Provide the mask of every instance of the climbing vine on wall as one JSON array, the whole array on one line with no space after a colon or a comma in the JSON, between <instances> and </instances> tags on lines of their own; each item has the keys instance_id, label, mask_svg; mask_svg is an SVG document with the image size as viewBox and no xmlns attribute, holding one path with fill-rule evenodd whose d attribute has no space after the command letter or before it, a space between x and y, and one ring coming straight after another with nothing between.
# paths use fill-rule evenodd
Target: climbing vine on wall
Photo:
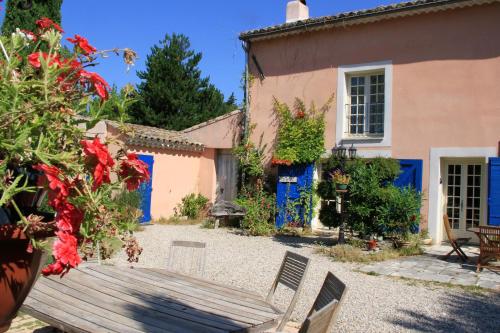
<instances>
[{"instance_id":1,"label":"climbing vine on wall","mask_svg":"<svg viewBox=\"0 0 500 333\"><path fill-rule=\"evenodd\" d=\"M320 158L324 151L324 139L325 123L324 116L330 105L333 99L333 97L322 107L318 110L313 103L310 108L306 108L305 103L301 100L297 98L292 109L291 107L274 99L274 110L276 114L278 122L276 149L273 158L272 163L276 165L307 164L315 162Z\"/></svg>"}]
</instances>

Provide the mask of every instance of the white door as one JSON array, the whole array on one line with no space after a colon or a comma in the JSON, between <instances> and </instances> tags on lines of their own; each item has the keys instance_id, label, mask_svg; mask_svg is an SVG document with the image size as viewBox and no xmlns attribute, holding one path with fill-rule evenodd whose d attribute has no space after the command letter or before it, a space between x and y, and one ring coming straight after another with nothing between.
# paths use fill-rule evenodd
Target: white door
<instances>
[{"instance_id":1,"label":"white door","mask_svg":"<svg viewBox=\"0 0 500 333\"><path fill-rule=\"evenodd\" d=\"M483 160L450 160L445 162L444 169L445 173L444 182L445 213L448 215L451 227L456 237L473 237L472 242L478 243L478 240L474 233L467 231L470 228L485 224L485 213L484 213L486 189L486 180L485 178L486 166Z\"/></svg>"}]
</instances>

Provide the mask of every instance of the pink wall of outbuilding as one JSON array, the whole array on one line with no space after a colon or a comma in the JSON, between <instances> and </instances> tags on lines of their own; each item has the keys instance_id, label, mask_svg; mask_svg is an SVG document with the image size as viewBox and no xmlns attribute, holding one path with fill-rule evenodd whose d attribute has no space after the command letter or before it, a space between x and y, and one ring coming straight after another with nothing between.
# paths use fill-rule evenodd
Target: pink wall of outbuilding
<instances>
[{"instance_id":1,"label":"pink wall of outbuilding","mask_svg":"<svg viewBox=\"0 0 500 333\"><path fill-rule=\"evenodd\" d=\"M392 63L392 143L386 147L368 147L360 150L389 150L393 158L423 159L424 163L423 187L424 194L428 193L430 149L434 147L497 147L500 139L500 104L497 99L500 86L500 3L394 19L374 23L299 34L285 37L252 42L251 52L256 56L265 77L263 81L255 79L250 90L250 121L257 125L252 138L257 142L262 134L271 152L276 129L272 107L273 97L283 102L293 103L294 98L299 97L307 103L313 102L317 105L323 105L332 94L338 95L338 67L345 65L363 64L383 61ZM334 146L336 139L336 103L326 115L325 149L329 150ZM250 60L250 71L258 78L258 70ZM427 200L423 212L427 212Z\"/></svg>"}]
</instances>

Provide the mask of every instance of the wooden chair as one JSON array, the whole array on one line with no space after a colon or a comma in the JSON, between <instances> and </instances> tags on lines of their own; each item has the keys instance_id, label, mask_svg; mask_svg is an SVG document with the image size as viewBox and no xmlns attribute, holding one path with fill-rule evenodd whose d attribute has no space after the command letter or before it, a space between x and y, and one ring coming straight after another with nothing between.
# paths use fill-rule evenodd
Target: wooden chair
<instances>
[{"instance_id":1,"label":"wooden chair","mask_svg":"<svg viewBox=\"0 0 500 333\"><path fill-rule=\"evenodd\" d=\"M167 265L169 269L188 275L194 275L203 276L204 273L206 252L206 243L201 242L183 241L172 241L170 248Z\"/></svg>"},{"instance_id":2,"label":"wooden chair","mask_svg":"<svg viewBox=\"0 0 500 333\"><path fill-rule=\"evenodd\" d=\"M343 302L347 289L346 285L332 273L328 272L322 287L310 311L299 332L302 333L324 333L331 332L334 324L338 315L339 309Z\"/></svg>"},{"instance_id":3,"label":"wooden chair","mask_svg":"<svg viewBox=\"0 0 500 333\"><path fill-rule=\"evenodd\" d=\"M464 251L461 248L462 246L467 244L471 239L471 237L467 238L456 238L454 235L450 225L448 216L445 214L443 217L444 226L449 241L452 247L451 251L443 257L444 260L448 259L454 251L463 262L465 262L469 259L468 258Z\"/></svg>"},{"instance_id":4,"label":"wooden chair","mask_svg":"<svg viewBox=\"0 0 500 333\"><path fill-rule=\"evenodd\" d=\"M304 280L309 264L309 259L298 254L287 251L278 273L271 287L266 300L267 302L271 303L274 297L275 291L279 284L281 284L295 292L291 301L277 328L277 331L281 331L285 326L288 321L295 306L302 288Z\"/></svg>"},{"instance_id":5,"label":"wooden chair","mask_svg":"<svg viewBox=\"0 0 500 333\"><path fill-rule=\"evenodd\" d=\"M480 272L482 267L486 267L488 261L493 260L500 260L500 227L480 226L479 229L479 234L478 234L480 242L480 253L477 264L477 272Z\"/></svg>"}]
</instances>

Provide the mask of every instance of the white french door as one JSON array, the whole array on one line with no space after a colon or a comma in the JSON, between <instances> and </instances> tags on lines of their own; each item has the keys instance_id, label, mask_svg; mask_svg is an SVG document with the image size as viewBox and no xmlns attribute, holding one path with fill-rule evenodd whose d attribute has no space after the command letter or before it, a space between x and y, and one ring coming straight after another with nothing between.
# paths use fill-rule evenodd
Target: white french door
<instances>
[{"instance_id":1,"label":"white french door","mask_svg":"<svg viewBox=\"0 0 500 333\"><path fill-rule=\"evenodd\" d=\"M445 202L444 211L448 215L451 227L456 237L473 237L473 243L478 241L473 233L466 230L486 223L484 213L486 189L486 166L483 160L450 160L445 162L444 168L445 174L443 186Z\"/></svg>"}]
</instances>

